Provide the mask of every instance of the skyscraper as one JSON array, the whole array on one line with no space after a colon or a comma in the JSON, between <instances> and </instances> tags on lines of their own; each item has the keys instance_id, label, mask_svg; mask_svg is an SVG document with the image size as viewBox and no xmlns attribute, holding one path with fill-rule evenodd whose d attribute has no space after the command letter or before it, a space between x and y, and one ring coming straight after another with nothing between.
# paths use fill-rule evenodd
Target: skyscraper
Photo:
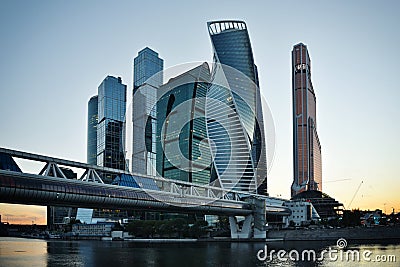
<instances>
[{"instance_id":1,"label":"skyscraper","mask_svg":"<svg viewBox=\"0 0 400 267\"><path fill-rule=\"evenodd\" d=\"M138 52L138 56L134 60L134 93L137 88L145 83L151 84L156 87L159 87L163 82L163 74L162 76L163 64L164 64L163 59L159 58L158 53L151 49L147 47ZM150 81L149 79L152 77Z\"/></svg>"},{"instance_id":2,"label":"skyscraper","mask_svg":"<svg viewBox=\"0 0 400 267\"><path fill-rule=\"evenodd\" d=\"M88 163L100 166L126 170L127 168L125 156L125 134L126 112L126 85L122 84L122 79L119 77L107 76L98 87L98 95L91 98L88 104L88 138L87 142L88 152ZM121 216L126 216L126 211L114 210L105 210L100 207L96 209L78 208L76 214L76 218L82 222L89 223L97 221L102 221L106 218L117 218ZM115 176L106 174L102 178L105 183L112 183ZM95 156L93 159L93 144L97 143Z\"/></svg>"},{"instance_id":3,"label":"skyscraper","mask_svg":"<svg viewBox=\"0 0 400 267\"><path fill-rule=\"evenodd\" d=\"M97 163L97 134L98 114L98 95L91 97L88 103L88 118L87 139L87 163L89 164L96 165Z\"/></svg>"},{"instance_id":4,"label":"skyscraper","mask_svg":"<svg viewBox=\"0 0 400 267\"><path fill-rule=\"evenodd\" d=\"M215 145L213 151L215 153L214 164L218 177L217 181L221 187L251 192L257 191L262 194L267 194L266 180L267 173L262 113L257 68L254 62L249 35L244 21L214 21L207 24L214 51L214 61L212 83L208 90L206 107L207 113L207 125L209 138Z\"/></svg>"},{"instance_id":5,"label":"skyscraper","mask_svg":"<svg viewBox=\"0 0 400 267\"><path fill-rule=\"evenodd\" d=\"M295 45L292 51L292 79L293 121L293 149L294 171L294 178L291 189L291 195L293 196L301 192L308 190L317 190L322 191L322 176L321 153L321 148L317 132L316 115L316 98L311 79L311 64L309 54L306 45L300 43Z\"/></svg>"},{"instance_id":6,"label":"skyscraper","mask_svg":"<svg viewBox=\"0 0 400 267\"><path fill-rule=\"evenodd\" d=\"M157 104L157 171L162 177L201 184L206 184L210 183L212 162L209 144L205 140L207 139L205 109L205 99L210 79L210 71L207 62L203 64L169 80L169 82L161 86L158 91L159 97Z\"/></svg>"},{"instance_id":7,"label":"skyscraper","mask_svg":"<svg viewBox=\"0 0 400 267\"><path fill-rule=\"evenodd\" d=\"M156 165L156 126L157 122L156 117L156 107L153 106L156 101L157 90L163 82L163 59L158 57L158 53L147 47L138 52L138 56L134 59L133 104L132 112L133 128L132 166L132 171L138 173L150 175L156 175L155 167Z\"/></svg>"},{"instance_id":8,"label":"skyscraper","mask_svg":"<svg viewBox=\"0 0 400 267\"><path fill-rule=\"evenodd\" d=\"M97 137L97 165L107 167L126 170L125 151L125 123L126 101L126 85L122 84L122 79L110 76L107 76L99 86L98 89L98 114Z\"/></svg>"},{"instance_id":9,"label":"skyscraper","mask_svg":"<svg viewBox=\"0 0 400 267\"><path fill-rule=\"evenodd\" d=\"M98 95L94 95L96 96L91 97L88 103L88 117L87 140L87 164L97 165L97 137L98 115ZM93 209L81 208L76 209L76 219L80 220L83 223L91 223L93 213ZM48 215L53 214L52 210L48 210ZM52 217L48 217L48 223L51 218ZM56 214L51 216L56 217Z\"/></svg>"}]
</instances>

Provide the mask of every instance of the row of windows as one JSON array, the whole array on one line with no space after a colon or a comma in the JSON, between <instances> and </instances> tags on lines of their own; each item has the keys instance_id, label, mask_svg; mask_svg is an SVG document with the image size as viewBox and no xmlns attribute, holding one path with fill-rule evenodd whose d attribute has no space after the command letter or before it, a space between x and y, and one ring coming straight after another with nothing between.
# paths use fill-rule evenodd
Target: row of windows
<instances>
[{"instance_id":1,"label":"row of windows","mask_svg":"<svg viewBox=\"0 0 400 267\"><path fill-rule=\"evenodd\" d=\"M143 192L120 188L105 188L105 186L94 184L89 185L69 183L64 180L62 186L55 181L51 181L37 177L35 179L15 177L11 178L6 176L0 175L0 199L9 201L13 198L16 204L19 201L24 201L24 203L36 204L41 203L63 203L67 202L76 204L83 203L94 205L104 204L119 205L122 207L129 205L148 207L148 201L152 201L152 207L156 205L152 197ZM158 195L157 206L164 209L169 206L164 203L174 202L174 198L171 196ZM209 206L220 209L225 206L221 202L217 201L209 204ZM233 205L231 203L229 208L243 208L242 204ZM197 203L201 200L187 200L187 203ZM210 209L211 207L204 207L204 209ZM47 190L42 189L42 187L47 188Z\"/></svg>"},{"instance_id":2,"label":"row of windows","mask_svg":"<svg viewBox=\"0 0 400 267\"><path fill-rule=\"evenodd\" d=\"M67 184L65 183L61 185L54 181L37 181L33 179L19 178L12 178L5 176L0 176L0 186L7 188L23 189L29 196L37 198L51 196L47 193L57 194L58 197L64 199L70 198L74 195L84 195L88 197L92 196L101 198L105 197L129 199L152 200L152 198L145 193L131 190L115 188L115 189L100 188L93 184L89 185L81 184L80 185L74 184ZM72 193L73 195L67 195Z\"/></svg>"},{"instance_id":3,"label":"row of windows","mask_svg":"<svg viewBox=\"0 0 400 267\"><path fill-rule=\"evenodd\" d=\"M134 83L135 87L141 86L144 82L157 73L161 72L163 69L163 60L159 58L157 54L152 51L145 51L139 54L134 60ZM161 73L156 79L157 86L161 85L163 79Z\"/></svg>"},{"instance_id":4,"label":"row of windows","mask_svg":"<svg viewBox=\"0 0 400 267\"><path fill-rule=\"evenodd\" d=\"M107 77L98 88L98 94L99 92L98 98L99 102L102 98L106 97L116 99L118 99L122 101L126 101L126 85L123 84L119 82L117 78L111 79L106 79L109 77Z\"/></svg>"}]
</instances>

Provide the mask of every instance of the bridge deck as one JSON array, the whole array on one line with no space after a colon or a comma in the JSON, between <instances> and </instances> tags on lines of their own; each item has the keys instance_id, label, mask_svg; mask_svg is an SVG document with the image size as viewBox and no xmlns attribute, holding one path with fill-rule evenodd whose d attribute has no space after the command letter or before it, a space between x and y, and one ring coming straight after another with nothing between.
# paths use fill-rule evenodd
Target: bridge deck
<instances>
[{"instance_id":1,"label":"bridge deck","mask_svg":"<svg viewBox=\"0 0 400 267\"><path fill-rule=\"evenodd\" d=\"M245 215L249 214L253 211L247 202L222 199L212 199L199 196L184 196L174 193L113 185L96 183L88 183L83 181L51 177L0 170L0 202L7 203L22 204L62 206L82 207L95 208L102 207L106 208L141 209L156 211L198 212L208 214Z\"/></svg>"}]
</instances>

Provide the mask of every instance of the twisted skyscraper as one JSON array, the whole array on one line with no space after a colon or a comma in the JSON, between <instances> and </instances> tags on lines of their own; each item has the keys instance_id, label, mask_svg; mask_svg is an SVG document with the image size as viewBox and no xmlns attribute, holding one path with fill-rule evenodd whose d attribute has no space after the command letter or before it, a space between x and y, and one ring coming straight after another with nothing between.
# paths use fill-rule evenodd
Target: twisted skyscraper
<instances>
[{"instance_id":1,"label":"twisted skyscraper","mask_svg":"<svg viewBox=\"0 0 400 267\"><path fill-rule=\"evenodd\" d=\"M217 176L215 183L224 188L266 194L267 190L266 183L266 163L265 144L262 113L257 68L254 62L249 36L245 22L241 21L214 21L207 24L214 51L214 61L212 73L212 81L207 93L206 111L208 136L210 140L214 166Z\"/></svg>"}]
</instances>

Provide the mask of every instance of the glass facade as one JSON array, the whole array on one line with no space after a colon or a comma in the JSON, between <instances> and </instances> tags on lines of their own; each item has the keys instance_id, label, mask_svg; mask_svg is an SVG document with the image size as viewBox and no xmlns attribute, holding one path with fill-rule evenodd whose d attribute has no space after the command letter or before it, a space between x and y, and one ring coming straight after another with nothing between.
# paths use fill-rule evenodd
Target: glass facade
<instances>
[{"instance_id":1,"label":"glass facade","mask_svg":"<svg viewBox=\"0 0 400 267\"><path fill-rule=\"evenodd\" d=\"M107 76L98 88L98 95L91 98L88 103L88 126L87 149L87 163L95 165L120 169L126 169L125 158L125 120L126 98L126 86L122 84L121 78L116 78L111 76ZM81 222L90 223L93 216L103 215L103 209L100 208L95 210L92 209L78 208L77 213ZM114 177L110 175L105 175L101 178L107 183L111 183Z\"/></svg>"},{"instance_id":2,"label":"glass facade","mask_svg":"<svg viewBox=\"0 0 400 267\"><path fill-rule=\"evenodd\" d=\"M292 75L293 87L292 91L293 99L293 145L294 167L294 178L291 191L292 196L307 190L322 190L322 173L321 148L317 132L316 121L316 98L311 79L311 64L309 54L307 48L308 47L301 43L294 46L292 53Z\"/></svg>"},{"instance_id":3,"label":"glass facade","mask_svg":"<svg viewBox=\"0 0 400 267\"><path fill-rule=\"evenodd\" d=\"M212 172L210 147L207 141L207 137L205 113L205 99L210 78L210 72L207 62L172 79L158 90L159 95L157 105L157 152L157 172L162 176L170 179L179 180L201 184L206 184L210 183Z\"/></svg>"},{"instance_id":4,"label":"glass facade","mask_svg":"<svg viewBox=\"0 0 400 267\"><path fill-rule=\"evenodd\" d=\"M77 209L76 220L78 220L82 223L84 223L88 224L92 223L93 213L94 210L93 209L83 208L79 208Z\"/></svg>"},{"instance_id":5,"label":"glass facade","mask_svg":"<svg viewBox=\"0 0 400 267\"><path fill-rule=\"evenodd\" d=\"M48 206L47 209L47 225L50 229L54 229L58 226L66 225L70 222L71 218L75 218L76 217L77 209L75 208L68 207Z\"/></svg>"},{"instance_id":6,"label":"glass facade","mask_svg":"<svg viewBox=\"0 0 400 267\"><path fill-rule=\"evenodd\" d=\"M136 175L121 174L115 178L112 184L115 185L130 187L137 188L141 188L151 190L160 191L160 190L156 183L153 179Z\"/></svg>"},{"instance_id":7,"label":"glass facade","mask_svg":"<svg viewBox=\"0 0 400 267\"><path fill-rule=\"evenodd\" d=\"M126 100L126 85L122 84L121 78L107 76L103 81L98 88L98 114L97 137L97 165L107 167L126 170L125 155L125 122Z\"/></svg>"},{"instance_id":8,"label":"glass facade","mask_svg":"<svg viewBox=\"0 0 400 267\"><path fill-rule=\"evenodd\" d=\"M77 208L68 207L54 206L47 206L47 225L49 229L56 229L56 228L69 223L71 218L75 218L77 213ZM77 174L70 169L68 168L60 167L61 170L68 180L69 179L77 179ZM55 174L53 174L51 170L49 173L50 176Z\"/></svg>"},{"instance_id":9,"label":"glass facade","mask_svg":"<svg viewBox=\"0 0 400 267\"><path fill-rule=\"evenodd\" d=\"M138 173L156 176L156 127L157 123L156 116L156 108L154 104L156 100L157 90L163 82L163 59L158 57L158 53L147 47L138 53L138 55L134 60L134 78L132 119L133 121L133 137L132 160L132 171Z\"/></svg>"},{"instance_id":10,"label":"glass facade","mask_svg":"<svg viewBox=\"0 0 400 267\"><path fill-rule=\"evenodd\" d=\"M159 58L158 53L151 49L147 47L138 52L138 56L134 60L134 94L136 89L145 83L153 85L155 87L159 87L163 83L163 79L162 72L164 63L163 59Z\"/></svg>"},{"instance_id":11,"label":"glass facade","mask_svg":"<svg viewBox=\"0 0 400 267\"><path fill-rule=\"evenodd\" d=\"M219 184L223 187L243 191L257 192L263 194L267 194L266 180L267 174L262 112L257 69L254 60L246 24L241 21L217 21L208 23L208 28L214 51L214 62L212 82L207 94L207 126L209 138L216 144L213 150L215 154L214 163L218 176ZM223 105L216 107L215 100Z\"/></svg>"},{"instance_id":12,"label":"glass facade","mask_svg":"<svg viewBox=\"0 0 400 267\"><path fill-rule=\"evenodd\" d=\"M87 163L89 164L96 165L97 163L97 134L98 114L98 95L91 97L88 103L88 120L87 141Z\"/></svg>"}]
</instances>

